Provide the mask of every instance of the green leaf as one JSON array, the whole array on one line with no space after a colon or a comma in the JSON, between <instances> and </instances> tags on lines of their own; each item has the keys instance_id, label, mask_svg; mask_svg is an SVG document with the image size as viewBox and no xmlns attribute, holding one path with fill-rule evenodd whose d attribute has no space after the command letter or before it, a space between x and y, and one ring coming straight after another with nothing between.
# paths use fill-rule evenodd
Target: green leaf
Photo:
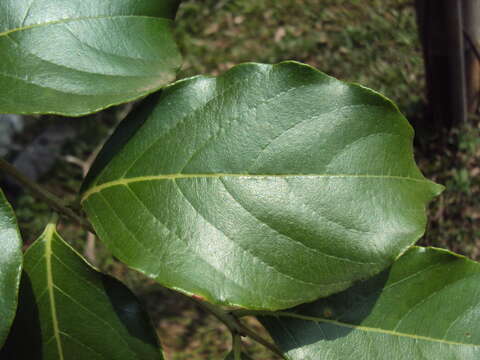
<instances>
[{"instance_id":1,"label":"green leaf","mask_svg":"<svg viewBox=\"0 0 480 360\"><path fill-rule=\"evenodd\" d=\"M42 235L26 252L20 293L19 310L10 336L0 358L58 360L82 359L101 360L109 359L122 360L149 360L162 358L155 333L146 314L133 294L116 279L102 274L94 269L59 236L54 225L50 223Z\"/></svg>"},{"instance_id":2,"label":"green leaf","mask_svg":"<svg viewBox=\"0 0 480 360\"><path fill-rule=\"evenodd\" d=\"M21 239L13 210L3 194L2 190L0 190L0 349L3 344L8 334L9 330L14 318L17 305L17 300L22 264Z\"/></svg>"},{"instance_id":3,"label":"green leaf","mask_svg":"<svg viewBox=\"0 0 480 360\"><path fill-rule=\"evenodd\" d=\"M77 116L94 112L112 105L133 100L156 90L173 80L182 60L172 34L172 21L181 0L122 0L108 1L86 0L1 0L0 5L0 53L2 57L0 64L0 113L52 113Z\"/></svg>"},{"instance_id":4,"label":"green leaf","mask_svg":"<svg viewBox=\"0 0 480 360\"><path fill-rule=\"evenodd\" d=\"M294 62L285 62L277 65L243 64L216 78L200 76L180 81L165 89L150 114L133 115L113 136L107 149L101 153L83 188L82 203L98 234L119 259L168 287L218 303L260 309L286 308L346 289L356 280L368 278L386 268L423 234L426 220L425 205L442 188L423 177L414 163L412 149L413 130L395 106L383 96L363 87L338 81L308 66Z\"/></svg>"},{"instance_id":5,"label":"green leaf","mask_svg":"<svg viewBox=\"0 0 480 360\"><path fill-rule=\"evenodd\" d=\"M387 270L379 275L346 291L287 312L259 318L289 359L294 360L339 359L391 360L430 359L434 360L451 359L473 360L480 358L480 264L442 249L413 247Z\"/></svg>"}]
</instances>

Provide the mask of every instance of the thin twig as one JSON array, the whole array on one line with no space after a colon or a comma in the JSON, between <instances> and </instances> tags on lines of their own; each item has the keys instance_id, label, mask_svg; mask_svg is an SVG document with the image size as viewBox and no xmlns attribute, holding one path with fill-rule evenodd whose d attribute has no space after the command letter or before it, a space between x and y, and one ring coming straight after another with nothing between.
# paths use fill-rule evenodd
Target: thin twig
<instances>
[{"instance_id":1,"label":"thin twig","mask_svg":"<svg viewBox=\"0 0 480 360\"><path fill-rule=\"evenodd\" d=\"M290 317L305 320L314 320L312 319L318 320L319 318L311 316L303 315L292 312L284 311L275 311L275 312L260 310L236 309L228 312L234 317L239 318L250 316L256 317L259 316L283 317Z\"/></svg>"},{"instance_id":2,"label":"thin twig","mask_svg":"<svg viewBox=\"0 0 480 360\"><path fill-rule=\"evenodd\" d=\"M268 311L246 310L241 309L237 310L229 311L232 315L238 318L249 316L267 316L279 318L280 317L285 317L298 319L308 321L321 322L335 324L339 324L343 326L350 326L347 324L340 324L338 321L314 316L298 314L293 312L283 311L270 312Z\"/></svg>"},{"instance_id":3,"label":"thin twig","mask_svg":"<svg viewBox=\"0 0 480 360\"><path fill-rule=\"evenodd\" d=\"M279 356L283 359L287 359L277 346L273 344L259 335L249 328L244 325L239 321L237 319L237 323L241 332L242 333L249 337L253 340L267 348Z\"/></svg>"},{"instance_id":4,"label":"thin twig","mask_svg":"<svg viewBox=\"0 0 480 360\"><path fill-rule=\"evenodd\" d=\"M240 318L250 316L257 316L268 315L268 314L272 315L272 313L267 311L257 310L239 309L235 309L228 312L236 318Z\"/></svg>"},{"instance_id":5,"label":"thin twig","mask_svg":"<svg viewBox=\"0 0 480 360\"><path fill-rule=\"evenodd\" d=\"M64 202L59 198L46 190L21 173L13 166L0 157L0 170L15 179L19 183L29 190L32 194L32 195L48 204L48 205L61 214L70 218L87 230L95 234L95 232L91 225L83 218L75 213L73 210L66 206Z\"/></svg>"},{"instance_id":6,"label":"thin twig","mask_svg":"<svg viewBox=\"0 0 480 360\"><path fill-rule=\"evenodd\" d=\"M236 318L232 316L221 308L204 301L199 300L193 297L185 296L189 299L195 303L200 307L207 312L211 313L213 315L219 320L225 324L229 330L233 333L240 333L240 335L246 335L239 331L238 326Z\"/></svg>"}]
</instances>

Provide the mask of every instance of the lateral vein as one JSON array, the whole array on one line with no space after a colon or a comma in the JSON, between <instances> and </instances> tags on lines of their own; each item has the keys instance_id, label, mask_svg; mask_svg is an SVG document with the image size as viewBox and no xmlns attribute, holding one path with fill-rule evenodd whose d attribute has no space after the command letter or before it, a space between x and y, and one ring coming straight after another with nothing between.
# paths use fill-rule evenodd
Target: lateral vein
<instances>
[{"instance_id":1,"label":"lateral vein","mask_svg":"<svg viewBox=\"0 0 480 360\"><path fill-rule=\"evenodd\" d=\"M156 19L169 20L171 19L161 17L157 17L142 15L103 15L101 16L90 16L74 18L68 18L49 21L41 23L33 24L19 27L7 30L3 32L0 32L0 37L9 35L9 34L22 31L44 26L53 25L72 22L76 21L91 20L101 19L124 18L134 17L137 18L147 18Z\"/></svg>"}]
</instances>

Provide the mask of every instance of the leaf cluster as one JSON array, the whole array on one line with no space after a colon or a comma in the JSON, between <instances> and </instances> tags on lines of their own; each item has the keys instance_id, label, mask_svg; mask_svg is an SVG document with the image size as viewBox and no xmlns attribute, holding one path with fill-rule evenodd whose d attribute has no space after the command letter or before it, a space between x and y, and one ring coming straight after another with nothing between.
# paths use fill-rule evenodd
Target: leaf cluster
<instances>
[{"instance_id":1,"label":"leaf cluster","mask_svg":"<svg viewBox=\"0 0 480 360\"><path fill-rule=\"evenodd\" d=\"M118 259L164 286L179 291L224 322L232 334L232 350L227 359L246 359L241 338L248 336L285 359L383 359L387 353L396 359L478 359L480 338L476 330L480 319L479 264L442 249L414 247L426 227L425 206L444 188L424 178L413 158L413 130L396 105L379 93L359 85L342 82L302 63L287 61L274 65L251 63L238 65L218 77L197 76L172 83L180 64L180 56L172 34L172 26L179 1L125 0L114 2L36 0L30 3L7 0L0 4L0 51L7 55L0 67L0 113L83 115L148 95L122 122L100 151L79 192L79 201L89 220L21 175L2 160L0 166L58 211L94 231ZM23 254L14 212L0 191L0 338L2 359L163 359L158 340L142 305L125 285L93 268L56 232L56 214L37 241ZM272 344L240 321L243 316L257 316L276 342Z\"/></svg>"}]
</instances>

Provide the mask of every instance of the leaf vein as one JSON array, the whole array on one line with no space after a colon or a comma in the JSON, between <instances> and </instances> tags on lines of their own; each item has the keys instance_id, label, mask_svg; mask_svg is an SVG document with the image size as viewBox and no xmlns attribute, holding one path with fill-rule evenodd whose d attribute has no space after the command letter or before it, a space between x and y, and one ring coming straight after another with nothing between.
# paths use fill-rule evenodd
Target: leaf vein
<instances>
[{"instance_id":1,"label":"leaf vein","mask_svg":"<svg viewBox=\"0 0 480 360\"><path fill-rule=\"evenodd\" d=\"M59 334L60 330L57 316L55 298L53 288L54 290L54 286L51 260L52 250L51 246L55 229L55 225L49 224L45 231L45 245L44 249L45 253L46 277L49 300L50 310L52 323L53 333L57 347L58 357L59 355L60 360L64 360L63 346L62 345L61 338Z\"/></svg>"},{"instance_id":2,"label":"leaf vein","mask_svg":"<svg viewBox=\"0 0 480 360\"><path fill-rule=\"evenodd\" d=\"M293 318L308 321L327 323L341 327L345 327L356 330L361 331L377 333L384 335L388 335L400 337L404 337L413 339L417 341L420 340L441 343L451 345L464 346L479 347L480 345L476 344L464 343L434 338L426 336L404 333L396 331L366 326L352 324L341 322L336 320L320 318L319 317L297 314L298 313L282 312L275 312L270 314L266 313L262 314L262 315Z\"/></svg>"},{"instance_id":3,"label":"leaf vein","mask_svg":"<svg viewBox=\"0 0 480 360\"><path fill-rule=\"evenodd\" d=\"M222 232L226 239L230 241L233 244L244 252L249 254L252 258L256 259L265 266L273 270L280 275L285 277L296 282L305 283L303 284L318 286L323 284L314 283L312 282L306 281L292 277L292 276L282 272L274 266L268 263L264 260L254 254L249 250L243 247L238 243L228 236L222 230L218 228L214 225L208 220L201 213L193 204L190 200L181 189L178 184L174 181L179 191L187 202L188 202L200 217L201 217L209 224L214 228Z\"/></svg>"},{"instance_id":4,"label":"leaf vein","mask_svg":"<svg viewBox=\"0 0 480 360\"><path fill-rule=\"evenodd\" d=\"M81 308L83 308L85 312L89 313L94 316L93 317L97 319L104 324L113 331L113 335L114 333L120 340L122 342L126 345L127 350L136 358L137 358L137 356L130 348L128 343L120 333L106 320L100 317L94 312L87 307L80 303L80 302L56 285L53 286L53 287L71 301L75 304Z\"/></svg>"},{"instance_id":5,"label":"leaf vein","mask_svg":"<svg viewBox=\"0 0 480 360\"><path fill-rule=\"evenodd\" d=\"M350 174L241 174L213 173L211 174L166 174L123 178L106 182L92 187L83 193L81 202L84 202L88 197L105 189L116 186L130 184L130 183L151 181L166 180L188 179L205 178L236 177L248 179L257 178L255 179L261 178L265 179L272 178L334 178L338 179L343 178L353 179L354 178L379 179L392 180L411 181L428 184L432 183L429 180L416 178L388 175Z\"/></svg>"},{"instance_id":6,"label":"leaf vein","mask_svg":"<svg viewBox=\"0 0 480 360\"><path fill-rule=\"evenodd\" d=\"M0 32L0 37L8 35L12 33L28 30L34 28L65 23L77 21L92 20L103 19L126 18L143 18L159 20L162 19L162 21L172 21L167 18L150 16L144 15L100 15L98 16L89 16L74 18L67 18L55 20L23 26L7 30L3 32Z\"/></svg>"},{"instance_id":7,"label":"leaf vein","mask_svg":"<svg viewBox=\"0 0 480 360\"><path fill-rule=\"evenodd\" d=\"M223 185L225 189L234 201L256 220L265 225L276 233L282 236L308 250L325 257L330 258L341 261L349 262L357 264L365 265L369 264L370 265L377 263L364 262L356 261L349 258L341 257L326 253L316 248L308 246L299 240L281 232L262 220L254 214L239 201L232 193L227 186L224 181L220 177L220 181ZM315 213L319 216L319 214Z\"/></svg>"},{"instance_id":8,"label":"leaf vein","mask_svg":"<svg viewBox=\"0 0 480 360\"><path fill-rule=\"evenodd\" d=\"M68 333L64 332L61 331L60 333L64 336L65 336L69 338L73 341L87 349L99 355L104 359L106 359L106 357L97 350L76 339Z\"/></svg>"},{"instance_id":9,"label":"leaf vein","mask_svg":"<svg viewBox=\"0 0 480 360\"><path fill-rule=\"evenodd\" d=\"M16 41L10 36L6 35L5 37L10 40L13 44L21 50L38 59L43 62L50 64L57 67L67 69L70 71L79 73L84 74L102 76L106 77L131 78L151 78L152 74L148 75L116 74L108 74L99 72L82 70L69 66L62 64L55 63L50 60L47 60L32 52L32 50L27 48L22 47L20 43ZM50 87L43 86L33 82L19 77L4 73L1 74L8 76L19 79L31 84L43 87L50 88ZM67 92L62 89L51 88L58 91ZM85 94L77 93L83 95L88 95L90 94ZM92 96L96 96L96 94L92 94Z\"/></svg>"},{"instance_id":10,"label":"leaf vein","mask_svg":"<svg viewBox=\"0 0 480 360\"><path fill-rule=\"evenodd\" d=\"M167 230L174 235L174 237L184 243L186 247L192 249L189 243L184 239L177 234L172 230L171 230L162 222L158 218L146 205L136 193L127 185L126 186L128 189L138 200L138 201L154 219L156 221L160 224ZM220 275L229 281L236 285L243 290L244 290L253 294L252 290L240 284L232 279L226 277L226 275L219 271L214 267L206 260L200 257L200 261L201 260L216 271L218 275Z\"/></svg>"}]
</instances>

